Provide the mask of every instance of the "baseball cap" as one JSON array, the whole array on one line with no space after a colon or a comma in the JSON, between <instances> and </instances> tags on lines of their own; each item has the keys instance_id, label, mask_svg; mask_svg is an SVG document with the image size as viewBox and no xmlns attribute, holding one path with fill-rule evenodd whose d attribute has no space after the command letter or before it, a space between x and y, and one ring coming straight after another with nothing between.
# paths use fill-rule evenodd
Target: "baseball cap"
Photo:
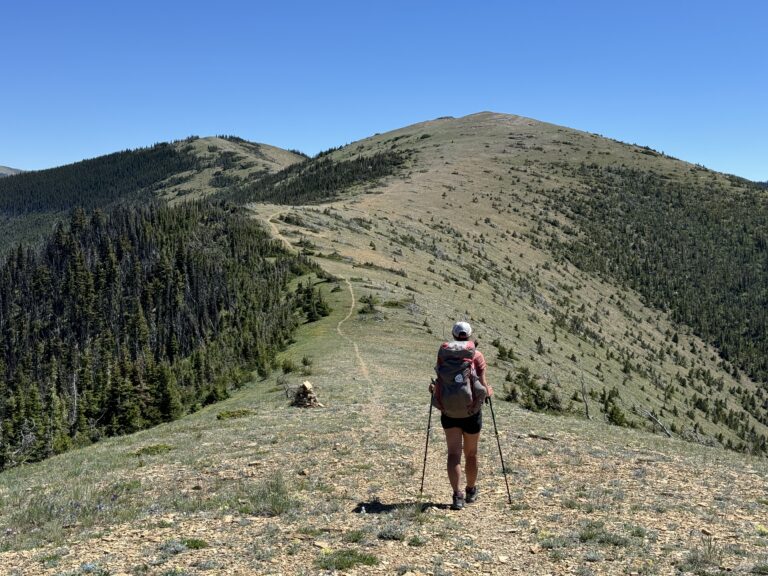
<instances>
[{"instance_id":1,"label":"baseball cap","mask_svg":"<svg viewBox=\"0 0 768 576\"><path fill-rule=\"evenodd\" d=\"M462 321L460 321L455 323L452 329L452 334L454 338L458 338L462 337L467 338L472 335L472 329L469 323Z\"/></svg>"}]
</instances>

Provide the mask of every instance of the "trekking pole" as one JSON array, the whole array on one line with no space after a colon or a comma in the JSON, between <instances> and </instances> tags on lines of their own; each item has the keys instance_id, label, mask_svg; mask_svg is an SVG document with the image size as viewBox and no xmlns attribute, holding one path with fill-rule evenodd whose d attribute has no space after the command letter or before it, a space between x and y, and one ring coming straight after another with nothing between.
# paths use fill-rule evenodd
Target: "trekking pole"
<instances>
[{"instance_id":1,"label":"trekking pole","mask_svg":"<svg viewBox=\"0 0 768 576\"><path fill-rule=\"evenodd\" d=\"M504 476L508 498L508 502L511 506L512 502L511 497L510 490L507 477L506 468L504 461L497 427L493 408L493 404L492 397L488 395L489 406L490 406L494 428L496 438L499 452L502 469Z\"/></svg>"},{"instance_id":2,"label":"trekking pole","mask_svg":"<svg viewBox=\"0 0 768 576\"><path fill-rule=\"evenodd\" d=\"M432 402L434 394L433 391L431 395L430 404L428 422L425 447L424 453L423 468L421 481L420 494L420 498L423 494L423 490L425 475L427 459L427 455L429 442L429 438L431 430L431 418L433 405Z\"/></svg>"}]
</instances>

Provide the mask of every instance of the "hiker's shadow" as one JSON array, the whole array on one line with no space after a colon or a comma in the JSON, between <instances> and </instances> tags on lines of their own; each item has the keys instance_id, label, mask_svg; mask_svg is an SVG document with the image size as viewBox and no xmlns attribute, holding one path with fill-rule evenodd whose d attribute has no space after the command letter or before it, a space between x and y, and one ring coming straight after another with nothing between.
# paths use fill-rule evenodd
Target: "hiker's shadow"
<instances>
[{"instance_id":1,"label":"hiker's shadow","mask_svg":"<svg viewBox=\"0 0 768 576\"><path fill-rule=\"evenodd\" d=\"M352 512L357 513L380 514L390 513L400 509L418 509L421 513L430 508L445 509L450 509L449 505L444 503L426 502L403 502L387 504L375 499L371 501L358 503Z\"/></svg>"}]
</instances>

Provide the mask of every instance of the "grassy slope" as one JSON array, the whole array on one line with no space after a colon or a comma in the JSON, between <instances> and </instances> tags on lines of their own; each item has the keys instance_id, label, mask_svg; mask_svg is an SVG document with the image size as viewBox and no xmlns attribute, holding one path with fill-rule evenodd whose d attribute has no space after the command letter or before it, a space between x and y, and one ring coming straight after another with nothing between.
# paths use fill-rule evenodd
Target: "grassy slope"
<instances>
[{"instance_id":1,"label":"grassy slope","mask_svg":"<svg viewBox=\"0 0 768 576\"><path fill-rule=\"evenodd\" d=\"M593 311L600 303L599 327L607 341L644 351L626 332L642 332L647 342L663 340L668 325L663 315L643 309L636 296L554 264L524 233L534 227L538 209L536 155L564 136L561 129L520 118L486 115L427 123L356 144L366 150L396 144L421 149L410 177L329 208L291 209L305 221L301 228L272 220L273 228L294 243L313 244L322 266L342 278L335 292L326 284L334 314L302 330L286 356L299 365L305 355L312 360L311 375L292 373L253 384L232 399L174 423L0 475L0 528L4 528L0 572L23 574L86 573L88 561L118 574L202 573L206 569L237 574L319 572L316 563L346 549L373 555L382 563L377 568L357 567L348 572L463 574L490 573L671 574L677 567L701 572L722 566L740 572L764 569L768 563L766 461L603 423L593 404L594 420L533 414L498 400L494 405L514 500L508 507L489 415L481 444L481 501L461 514L440 507L449 499L441 434L434 421L423 500L436 504L423 511L417 506L427 415L426 386L439 337L459 315L471 318L491 366L491 380L498 392L509 365L497 361L490 341L497 337L514 348L518 360L561 387L564 400L584 375L587 387L619 386L628 413L632 402L653 406L655 394L639 380L625 385L619 362L605 359L605 350L569 333L551 334L548 312L564 292ZM515 272L473 285L462 268L449 262L470 255L437 227L441 221L462 232L471 248ZM283 389L311 379L326 408L303 410L288 408ZM645 162L645 155L569 130L566 137L599 157L601 147L626 154L625 162ZM680 354L716 369L708 351L699 361L689 350L690 337L682 336ZM378 313L361 315L359 298L373 294L379 299ZM243 418L216 420L218 412L249 409ZM176 544L193 537L209 545L198 550ZM261 206L256 209L264 219L288 208ZM169 449L164 454L136 456L139 450L153 446ZM548 351L537 355L535 340L540 335ZM499 216L499 207L511 203L511 212ZM444 271L465 286L441 278Z\"/></svg>"},{"instance_id":2,"label":"grassy slope","mask_svg":"<svg viewBox=\"0 0 768 576\"><path fill-rule=\"evenodd\" d=\"M435 331L444 331L459 315L473 319L486 346L496 338L516 352L519 362L499 365L506 371L525 364L544 381L548 379L566 401L585 381L586 390L619 389L624 411L637 426L650 423L640 414L647 410L660 414L667 427L674 423L682 436L709 441L718 432L736 441L731 432L714 426L698 414L699 431L695 432L684 401L693 396L693 389L680 389L665 403L662 388L678 374L685 375L692 366L707 369L717 378L723 376L725 386L721 395L734 410L739 405L727 390L737 382L719 367L717 353L683 330L678 345L671 343L670 335L679 331L662 313L645 308L636 295L554 262L545 248L550 219L564 219L538 191L567 185L580 186L579 182L558 174L556 162L578 165L581 161L618 164L669 174L670 178L706 181L723 176L628 145L528 119L487 113L454 120L442 120L421 124L352 145L346 150L369 151L394 145L418 149L417 164L406 179L389 184L385 194L362 196L336 208L331 215L305 211L305 220L319 229L334 226L333 244L325 246L318 240L320 251L335 250L361 264L368 262L390 269L403 269L410 275L405 282L424 293L425 317ZM553 332L552 321L555 311L583 320L584 325L605 339L602 347L586 337L560 329ZM489 279L475 283L466 269L471 262L490 272ZM619 355L625 351L632 356L633 371L627 375ZM667 346L684 361L667 354L662 362L651 353ZM537 354L535 340L540 337L547 353ZM367 229L356 225L354 218L368 219ZM762 434L766 429L760 422L750 420ZM754 390L755 384L742 379L742 385ZM658 380L642 372L656 370Z\"/></svg>"},{"instance_id":3,"label":"grassy slope","mask_svg":"<svg viewBox=\"0 0 768 576\"><path fill-rule=\"evenodd\" d=\"M216 189L211 186L211 178L217 173L244 180L263 171L271 173L276 172L303 159L303 157L292 152L268 145L214 137L196 139L190 143L179 143L178 146L190 146L193 153L212 166L189 175L190 179L180 184L171 184L165 188L162 195L172 202L197 198L215 193ZM216 164L223 154L231 154L235 160L230 166L224 167ZM178 176L187 176L186 173Z\"/></svg>"}]
</instances>

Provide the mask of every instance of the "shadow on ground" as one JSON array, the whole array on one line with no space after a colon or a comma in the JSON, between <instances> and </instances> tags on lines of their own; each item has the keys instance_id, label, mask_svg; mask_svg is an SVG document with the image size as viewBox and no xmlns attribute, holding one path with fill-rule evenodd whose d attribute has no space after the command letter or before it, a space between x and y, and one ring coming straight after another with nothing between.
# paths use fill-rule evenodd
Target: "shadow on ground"
<instances>
[{"instance_id":1,"label":"shadow on ground","mask_svg":"<svg viewBox=\"0 0 768 576\"><path fill-rule=\"evenodd\" d=\"M371 501L358 503L352 512L357 513L364 513L375 514L390 513L399 509L408 509L419 508L422 513L429 508L446 509L450 508L449 504L430 502L414 502L384 503L379 500L373 500Z\"/></svg>"}]
</instances>

